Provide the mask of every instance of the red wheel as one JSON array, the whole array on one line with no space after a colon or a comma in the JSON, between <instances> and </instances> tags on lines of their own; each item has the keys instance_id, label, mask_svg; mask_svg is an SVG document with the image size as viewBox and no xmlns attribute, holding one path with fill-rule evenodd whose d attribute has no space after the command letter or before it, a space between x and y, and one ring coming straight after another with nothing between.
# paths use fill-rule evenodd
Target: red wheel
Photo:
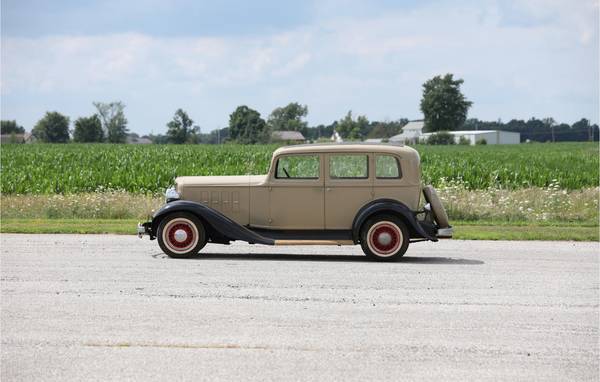
<instances>
[{"instance_id":1,"label":"red wheel","mask_svg":"<svg viewBox=\"0 0 600 382\"><path fill-rule=\"evenodd\" d=\"M206 236L204 228L201 222L195 216L183 213L175 213L168 216L162 220L159 226L157 237L161 248L169 257L184 258L195 256L206 243Z\"/></svg>"},{"instance_id":2,"label":"red wheel","mask_svg":"<svg viewBox=\"0 0 600 382\"><path fill-rule=\"evenodd\" d=\"M399 219L393 216L378 216L368 220L363 227L361 235L361 245L366 255L376 260L390 260L398 258L404 255L408 247L409 241L409 233L404 223Z\"/></svg>"}]
</instances>

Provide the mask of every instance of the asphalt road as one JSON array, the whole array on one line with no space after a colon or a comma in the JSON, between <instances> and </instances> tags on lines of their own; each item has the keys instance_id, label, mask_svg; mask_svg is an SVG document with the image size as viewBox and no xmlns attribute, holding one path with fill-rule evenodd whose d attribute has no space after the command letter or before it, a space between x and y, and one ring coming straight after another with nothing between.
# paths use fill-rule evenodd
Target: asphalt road
<instances>
[{"instance_id":1,"label":"asphalt road","mask_svg":"<svg viewBox=\"0 0 600 382\"><path fill-rule=\"evenodd\" d=\"M162 255L156 242L129 236L97 235L1 235L1 381L22 380L274 380L552 380L599 380L599 243L455 241L413 244L401 263L366 262L358 247L270 247L239 244L228 246L208 245L202 258L175 261Z\"/></svg>"}]
</instances>

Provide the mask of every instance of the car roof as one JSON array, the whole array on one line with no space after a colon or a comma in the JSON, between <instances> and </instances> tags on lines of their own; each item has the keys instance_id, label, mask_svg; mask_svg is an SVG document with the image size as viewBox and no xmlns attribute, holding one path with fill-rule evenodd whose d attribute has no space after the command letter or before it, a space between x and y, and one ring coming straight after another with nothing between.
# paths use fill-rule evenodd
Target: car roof
<instances>
[{"instance_id":1,"label":"car roof","mask_svg":"<svg viewBox=\"0 0 600 382\"><path fill-rule=\"evenodd\" d=\"M403 156L414 156L418 157L417 151L410 147L400 144L385 144L363 143L351 142L353 143L330 143L306 144L287 146L281 147L274 151L274 155L288 154L292 153L301 154L312 153L349 152L354 153L371 152L397 154Z\"/></svg>"}]
</instances>

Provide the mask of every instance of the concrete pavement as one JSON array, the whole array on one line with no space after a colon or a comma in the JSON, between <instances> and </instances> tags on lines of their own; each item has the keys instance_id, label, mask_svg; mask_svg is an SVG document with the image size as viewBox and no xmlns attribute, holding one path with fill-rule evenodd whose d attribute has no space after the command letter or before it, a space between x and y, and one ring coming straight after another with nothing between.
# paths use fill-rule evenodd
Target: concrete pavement
<instances>
[{"instance_id":1,"label":"concrete pavement","mask_svg":"<svg viewBox=\"0 0 600 382\"><path fill-rule=\"evenodd\" d=\"M88 380L92 379L169 380L505 380L598 380L599 243L456 241L412 244L402 261L394 263L366 262L359 247L266 247L237 243L230 246L208 245L198 259L174 260L163 255L155 242L130 236L102 235L29 235L1 234L1 279L2 380Z\"/></svg>"}]
</instances>

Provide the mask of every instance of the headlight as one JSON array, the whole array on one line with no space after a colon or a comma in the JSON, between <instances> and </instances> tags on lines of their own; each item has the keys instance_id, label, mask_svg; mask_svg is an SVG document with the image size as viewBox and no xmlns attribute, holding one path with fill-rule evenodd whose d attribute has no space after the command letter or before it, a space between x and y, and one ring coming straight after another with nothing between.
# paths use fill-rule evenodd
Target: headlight
<instances>
[{"instance_id":1,"label":"headlight","mask_svg":"<svg viewBox=\"0 0 600 382\"><path fill-rule=\"evenodd\" d=\"M179 194L176 190L175 187L171 187L166 190L165 195L167 202L169 201L181 199Z\"/></svg>"}]
</instances>

